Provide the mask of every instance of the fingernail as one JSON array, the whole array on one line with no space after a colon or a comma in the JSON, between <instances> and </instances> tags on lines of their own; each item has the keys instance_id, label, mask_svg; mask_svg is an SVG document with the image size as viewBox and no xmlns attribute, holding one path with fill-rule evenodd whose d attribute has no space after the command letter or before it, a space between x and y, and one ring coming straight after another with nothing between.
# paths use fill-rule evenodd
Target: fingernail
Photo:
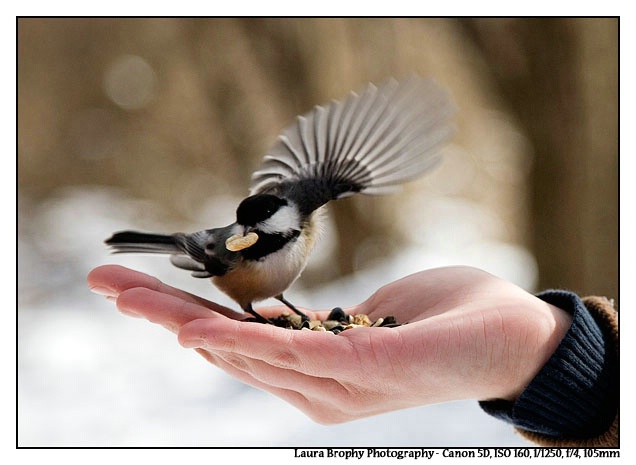
<instances>
[{"instance_id":1,"label":"fingernail","mask_svg":"<svg viewBox=\"0 0 636 465\"><path fill-rule=\"evenodd\" d=\"M98 286L94 286L89 288L91 292L107 297L107 298L111 297L116 297L117 295L112 289L104 287Z\"/></svg>"}]
</instances>

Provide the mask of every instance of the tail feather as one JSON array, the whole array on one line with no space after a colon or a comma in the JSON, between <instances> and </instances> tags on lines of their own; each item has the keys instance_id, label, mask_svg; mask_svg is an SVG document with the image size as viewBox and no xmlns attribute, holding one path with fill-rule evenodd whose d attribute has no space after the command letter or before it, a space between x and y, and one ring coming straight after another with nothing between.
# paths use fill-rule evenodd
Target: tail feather
<instances>
[{"instance_id":1,"label":"tail feather","mask_svg":"<svg viewBox=\"0 0 636 465\"><path fill-rule=\"evenodd\" d=\"M170 235L165 235L145 233L133 231L122 231L116 233L104 242L111 248L113 253L147 253L168 254L183 253L175 237Z\"/></svg>"}]
</instances>

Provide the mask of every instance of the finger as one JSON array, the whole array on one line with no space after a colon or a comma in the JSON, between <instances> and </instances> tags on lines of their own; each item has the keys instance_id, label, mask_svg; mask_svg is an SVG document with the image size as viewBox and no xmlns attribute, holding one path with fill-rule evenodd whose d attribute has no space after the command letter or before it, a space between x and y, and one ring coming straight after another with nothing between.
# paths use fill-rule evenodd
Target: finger
<instances>
[{"instance_id":1,"label":"finger","mask_svg":"<svg viewBox=\"0 0 636 465\"><path fill-rule=\"evenodd\" d=\"M291 389L287 389L274 386L268 384L255 378L251 373L241 368L241 364L237 365L229 362L222 357L215 353L202 349L194 349L209 362L216 366L234 378L244 383L254 387L268 392L288 402L301 410L305 411L310 402L304 395Z\"/></svg>"},{"instance_id":2,"label":"finger","mask_svg":"<svg viewBox=\"0 0 636 465\"><path fill-rule=\"evenodd\" d=\"M105 265L96 268L90 271L87 277L87 281L89 289L94 292L105 296L116 297L122 292L127 289L138 287L145 287L156 290L161 286L161 282L155 277L117 265Z\"/></svg>"},{"instance_id":3,"label":"finger","mask_svg":"<svg viewBox=\"0 0 636 465\"><path fill-rule=\"evenodd\" d=\"M348 370L360 371L360 353L372 354L369 345L370 336L368 331L391 331L391 328L355 328L336 335L330 332L300 331L253 323L242 323L226 319L217 318L195 320L184 325L179 332L179 342L185 347L227 352L263 361L275 367L293 370L314 376L329 377L338 377Z\"/></svg>"},{"instance_id":4,"label":"finger","mask_svg":"<svg viewBox=\"0 0 636 465\"><path fill-rule=\"evenodd\" d=\"M232 376L240 375L240 380L260 388L276 388L298 392L302 392L304 397L308 399L320 399L324 401L329 400L331 404L342 404L348 402L350 391L335 379L310 376L293 370L278 368L261 361L232 353L219 351L212 352L204 349L194 349L211 363L219 367L233 367Z\"/></svg>"},{"instance_id":5,"label":"finger","mask_svg":"<svg viewBox=\"0 0 636 465\"><path fill-rule=\"evenodd\" d=\"M118 309L127 315L146 318L148 321L159 324L173 332L177 333L182 326L191 321L203 318L214 319L227 319L208 308L174 296L144 288L134 288L123 291L116 300Z\"/></svg>"},{"instance_id":6,"label":"finger","mask_svg":"<svg viewBox=\"0 0 636 465\"><path fill-rule=\"evenodd\" d=\"M243 319L245 315L232 310L205 299L165 284L155 277L117 265L105 265L94 269L88 274L87 278L88 286L94 292L112 298L116 298L123 292L129 289L136 288L145 288L178 298L195 304L204 306L230 318Z\"/></svg>"},{"instance_id":7,"label":"finger","mask_svg":"<svg viewBox=\"0 0 636 465\"><path fill-rule=\"evenodd\" d=\"M334 378L312 376L293 370L276 367L257 359L254 359L233 353L216 351L215 355L227 363L244 372L249 373L252 378L268 386L300 392L307 398L329 400L333 403L342 404L348 401L350 391Z\"/></svg>"},{"instance_id":8,"label":"finger","mask_svg":"<svg viewBox=\"0 0 636 465\"><path fill-rule=\"evenodd\" d=\"M272 384L259 378L247 368L247 360L238 362L234 354L219 355L218 353L211 353L206 350L196 349L200 354L231 376L247 384L270 393L282 399L300 410L315 421L322 424L331 424L354 420L360 416L352 412L348 405L345 409L337 408L335 403L329 401L328 395L324 392L319 392L317 396L303 388L299 389L289 386L279 386L280 383ZM310 379L307 375L297 374L298 376ZM330 380L324 380L325 384Z\"/></svg>"}]
</instances>

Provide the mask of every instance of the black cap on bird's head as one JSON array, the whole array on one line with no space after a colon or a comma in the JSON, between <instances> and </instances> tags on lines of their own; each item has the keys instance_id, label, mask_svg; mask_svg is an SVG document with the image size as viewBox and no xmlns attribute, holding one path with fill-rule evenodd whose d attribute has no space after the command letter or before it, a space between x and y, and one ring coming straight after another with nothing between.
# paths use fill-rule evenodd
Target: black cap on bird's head
<instances>
[{"instance_id":1,"label":"black cap on bird's head","mask_svg":"<svg viewBox=\"0 0 636 465\"><path fill-rule=\"evenodd\" d=\"M276 213L282 207L289 204L285 199L269 194L257 194L245 198L239 205L236 211L236 217L237 223L243 226L249 226L254 227L256 224L266 220Z\"/></svg>"}]
</instances>

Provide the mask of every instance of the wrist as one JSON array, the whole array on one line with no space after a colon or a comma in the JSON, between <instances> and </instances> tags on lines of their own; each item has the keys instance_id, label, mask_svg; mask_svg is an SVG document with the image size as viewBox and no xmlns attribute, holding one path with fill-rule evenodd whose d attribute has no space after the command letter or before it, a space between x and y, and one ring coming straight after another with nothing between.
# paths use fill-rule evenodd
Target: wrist
<instances>
[{"instance_id":1,"label":"wrist","mask_svg":"<svg viewBox=\"0 0 636 465\"><path fill-rule=\"evenodd\" d=\"M603 327L575 294L564 291L549 291L538 295L541 298L573 313L573 319L570 329L546 364L513 403L501 400L479 403L486 412L498 418L513 424L522 430L554 438L590 438L607 428L616 414L617 394L617 354L609 335L604 332Z\"/></svg>"},{"instance_id":2,"label":"wrist","mask_svg":"<svg viewBox=\"0 0 636 465\"><path fill-rule=\"evenodd\" d=\"M509 401L515 401L533 380L553 355L566 335L572 323L573 314L533 296L532 307L527 309L531 316L527 322L534 329L528 329L527 340L521 342L526 350L519 349L520 356L516 362L516 370L512 370L513 378L510 384L509 392L499 398Z\"/></svg>"}]
</instances>

